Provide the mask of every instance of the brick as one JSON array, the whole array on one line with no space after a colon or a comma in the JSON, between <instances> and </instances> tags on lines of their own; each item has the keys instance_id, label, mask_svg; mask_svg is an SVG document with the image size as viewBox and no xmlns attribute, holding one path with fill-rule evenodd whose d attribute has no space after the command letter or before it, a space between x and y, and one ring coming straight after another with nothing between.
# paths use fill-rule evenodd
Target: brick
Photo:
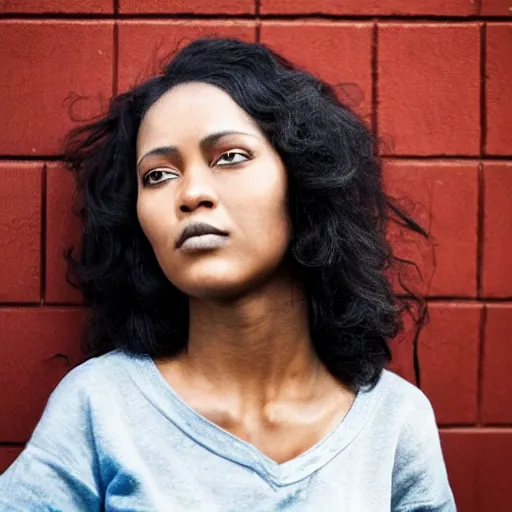
<instances>
[{"instance_id":1,"label":"brick","mask_svg":"<svg viewBox=\"0 0 512 512\"><path fill-rule=\"evenodd\" d=\"M477 391L479 332L482 305L474 303L448 303L428 302L430 320L421 331L418 342L418 354L422 389L433 403L438 424L471 424L477 421ZM416 385L413 363L413 326L410 316L405 316L406 327L390 344L394 359L388 368Z\"/></svg>"},{"instance_id":2,"label":"brick","mask_svg":"<svg viewBox=\"0 0 512 512\"><path fill-rule=\"evenodd\" d=\"M255 14L255 0L217 0L214 2L203 0L145 0L142 2L139 0L119 0L119 13L125 14L164 13L197 14Z\"/></svg>"},{"instance_id":3,"label":"brick","mask_svg":"<svg viewBox=\"0 0 512 512\"><path fill-rule=\"evenodd\" d=\"M421 387L432 402L439 424L475 424L477 419L479 332L481 320L482 305L475 303L442 303L430 302L429 307L430 321L424 328L419 341L419 356L421 375Z\"/></svg>"},{"instance_id":4,"label":"brick","mask_svg":"<svg viewBox=\"0 0 512 512\"><path fill-rule=\"evenodd\" d=\"M411 155L478 155L480 151L480 62L479 24L473 23L463 24L403 23L381 23L379 27L378 76L378 121L379 137L384 141L383 154Z\"/></svg>"},{"instance_id":5,"label":"brick","mask_svg":"<svg viewBox=\"0 0 512 512\"><path fill-rule=\"evenodd\" d=\"M6 120L7 124L0 139L0 153L12 155L45 155L61 153L61 138L79 121L89 120L103 110L112 91L112 56L113 24L107 21L40 21L12 20L0 22L0 61L3 69L9 71L0 74L0 89L4 99L0 106L0 118Z\"/></svg>"},{"instance_id":6,"label":"brick","mask_svg":"<svg viewBox=\"0 0 512 512\"><path fill-rule=\"evenodd\" d=\"M39 163L9 162L0 162L0 238L2 242L0 246L0 301L7 302L38 302L40 298L41 226L41 211L42 179L43 165Z\"/></svg>"},{"instance_id":7,"label":"brick","mask_svg":"<svg viewBox=\"0 0 512 512\"><path fill-rule=\"evenodd\" d=\"M262 22L259 40L281 54L302 68L320 77L336 87L340 100L366 117L370 117L372 102L372 24L366 23L302 22ZM304 41L309 42L305 46Z\"/></svg>"},{"instance_id":8,"label":"brick","mask_svg":"<svg viewBox=\"0 0 512 512\"><path fill-rule=\"evenodd\" d=\"M478 197L478 168L476 162L468 162L441 160L418 161L400 160L385 160L383 167L383 181L386 192L415 220L432 235L428 240L420 235L400 227L394 222L389 224L388 237L396 256L413 261L417 264L424 279L421 283L417 270L409 266L398 267L407 286L425 295L442 296L476 297L477 289L477 219ZM391 277L398 293L405 293L397 283L397 274L392 272Z\"/></svg>"},{"instance_id":9,"label":"brick","mask_svg":"<svg viewBox=\"0 0 512 512\"><path fill-rule=\"evenodd\" d=\"M508 0L481 0L481 15L512 16L512 3Z\"/></svg>"},{"instance_id":10,"label":"brick","mask_svg":"<svg viewBox=\"0 0 512 512\"><path fill-rule=\"evenodd\" d=\"M482 394L482 421L486 424L512 424L512 381L511 377L512 371L512 343L510 343L510 334L512 330L512 303L496 304L487 304L487 316L485 324L484 339Z\"/></svg>"},{"instance_id":11,"label":"brick","mask_svg":"<svg viewBox=\"0 0 512 512\"><path fill-rule=\"evenodd\" d=\"M512 501L512 489L510 475L510 461L512 457L512 429L497 430L485 429L483 435L478 436L478 464L476 501L479 511L504 511L509 509Z\"/></svg>"},{"instance_id":12,"label":"brick","mask_svg":"<svg viewBox=\"0 0 512 512\"><path fill-rule=\"evenodd\" d=\"M25 445L20 445L18 446L0 446L0 475L10 466L19 455L23 449Z\"/></svg>"},{"instance_id":13,"label":"brick","mask_svg":"<svg viewBox=\"0 0 512 512\"><path fill-rule=\"evenodd\" d=\"M475 429L441 429L440 434L443 453L448 473L450 485L454 494L456 504L458 510L466 512L478 512L482 509L477 508L475 503L478 468L478 445L475 441L482 436L474 435Z\"/></svg>"},{"instance_id":14,"label":"brick","mask_svg":"<svg viewBox=\"0 0 512 512\"><path fill-rule=\"evenodd\" d=\"M512 92L510 86L512 79L512 23L507 24L488 24L487 28L486 61L486 112L487 118L486 153L492 155L512 155ZM508 3L512 6L512 2Z\"/></svg>"},{"instance_id":15,"label":"brick","mask_svg":"<svg viewBox=\"0 0 512 512\"><path fill-rule=\"evenodd\" d=\"M450 481L454 494L458 510L462 512L504 511L509 509L512 498L512 487L510 483L510 460L512 456L512 429L494 429L486 428L458 429L441 430L441 438Z\"/></svg>"},{"instance_id":16,"label":"brick","mask_svg":"<svg viewBox=\"0 0 512 512\"><path fill-rule=\"evenodd\" d=\"M113 13L113 0L31 0L28 2L25 0L0 0L0 13L92 13Z\"/></svg>"},{"instance_id":17,"label":"brick","mask_svg":"<svg viewBox=\"0 0 512 512\"><path fill-rule=\"evenodd\" d=\"M159 72L162 66L176 49L180 49L198 37L234 37L251 42L255 41L256 35L255 22L249 21L209 21L200 20L196 21L124 21L119 23L119 61L118 82L120 91L126 90L130 87Z\"/></svg>"},{"instance_id":18,"label":"brick","mask_svg":"<svg viewBox=\"0 0 512 512\"><path fill-rule=\"evenodd\" d=\"M86 311L79 309L61 309L37 308L23 309L5 308L0 310L0 331L2 335L0 346L0 409L2 413L0 424L0 441L11 443L26 443L39 419L51 392L70 369L84 359L79 345ZM68 356L69 366L63 358L54 356L59 353Z\"/></svg>"},{"instance_id":19,"label":"brick","mask_svg":"<svg viewBox=\"0 0 512 512\"><path fill-rule=\"evenodd\" d=\"M63 254L69 247L74 246L73 255L77 260L80 247L82 229L80 218L72 212L76 206L73 200L75 191L73 175L62 166L57 164L49 164L47 168L47 177L46 226L46 279L45 302L50 303L79 303L83 301L82 294L68 283L65 278L68 266Z\"/></svg>"},{"instance_id":20,"label":"brick","mask_svg":"<svg viewBox=\"0 0 512 512\"><path fill-rule=\"evenodd\" d=\"M260 13L265 14L318 14L341 15L426 15L430 14L437 15L456 15L463 16L476 14L475 2L471 0L424 0L420 2L412 2L408 0L388 0L384 2L377 0L346 0L342 1L322 0L261 0Z\"/></svg>"},{"instance_id":21,"label":"brick","mask_svg":"<svg viewBox=\"0 0 512 512\"><path fill-rule=\"evenodd\" d=\"M482 293L484 297L495 298L512 296L512 268L510 264L512 256L512 240L510 236L512 229L512 205L510 201L512 194L512 162L484 162L484 200L482 286Z\"/></svg>"}]
</instances>

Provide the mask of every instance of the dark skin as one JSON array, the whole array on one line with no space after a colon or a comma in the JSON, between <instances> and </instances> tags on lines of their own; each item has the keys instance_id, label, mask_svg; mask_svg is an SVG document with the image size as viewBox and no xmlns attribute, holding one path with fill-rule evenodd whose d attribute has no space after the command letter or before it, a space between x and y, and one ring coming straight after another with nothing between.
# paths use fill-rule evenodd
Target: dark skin
<instances>
[{"instance_id":1,"label":"dark skin","mask_svg":"<svg viewBox=\"0 0 512 512\"><path fill-rule=\"evenodd\" d=\"M354 400L354 392L335 379L327 370L314 351L309 333L306 300L282 263L292 233L286 206L286 172L279 156L247 113L236 104L227 93L209 84L188 83L170 90L155 103L143 118L138 135L137 148L138 197L137 214L142 227L167 278L190 298L190 320L187 350L177 358L154 360L160 372L184 402L219 427L252 444L277 464L293 459L325 438L343 420ZM227 236L212 238L213 248L203 236L204 245L176 248L176 240L185 226L195 221L208 223L225 232Z\"/></svg>"}]
</instances>

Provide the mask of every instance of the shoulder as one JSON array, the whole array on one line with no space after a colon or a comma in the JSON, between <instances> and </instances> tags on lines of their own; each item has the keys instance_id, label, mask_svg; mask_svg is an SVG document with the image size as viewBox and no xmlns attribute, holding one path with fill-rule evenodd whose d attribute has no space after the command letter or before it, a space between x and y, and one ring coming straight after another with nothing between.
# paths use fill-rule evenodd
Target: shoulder
<instances>
[{"instance_id":1,"label":"shoulder","mask_svg":"<svg viewBox=\"0 0 512 512\"><path fill-rule=\"evenodd\" d=\"M433 408L431 402L424 392L418 387L397 374L389 370L384 370L377 386L380 390L382 398L381 403L381 407L399 418L396 419L404 421L412 415L416 415L425 416L431 418L434 414Z\"/></svg>"},{"instance_id":2,"label":"shoulder","mask_svg":"<svg viewBox=\"0 0 512 512\"><path fill-rule=\"evenodd\" d=\"M439 512L452 512L456 510L452 491L449 484L435 413L430 401L422 390L391 371L385 371L379 383L383 389L383 399L381 405L383 420L387 418L388 425L392 425L395 439L392 479L393 484L392 509L402 511L420 511L429 510Z\"/></svg>"},{"instance_id":3,"label":"shoulder","mask_svg":"<svg viewBox=\"0 0 512 512\"><path fill-rule=\"evenodd\" d=\"M382 386L390 398L394 398L411 405L416 404L421 404L425 405L429 400L421 389L404 378L390 370L384 369L383 371L378 385Z\"/></svg>"},{"instance_id":4,"label":"shoulder","mask_svg":"<svg viewBox=\"0 0 512 512\"><path fill-rule=\"evenodd\" d=\"M103 355L92 358L71 369L59 382L50 395L48 399L41 417L32 434L32 438L37 440L42 436L53 436L52 432L56 433L67 428L72 429L77 425L84 426L89 415L90 410L94 408L103 407L108 404L108 397L115 392L116 387L122 384L123 374L123 360L130 358L121 351L116 350Z\"/></svg>"},{"instance_id":5,"label":"shoulder","mask_svg":"<svg viewBox=\"0 0 512 512\"><path fill-rule=\"evenodd\" d=\"M116 349L100 356L93 357L81 363L70 370L60 381L50 396L49 402L71 393L83 398L88 395L91 395L98 391L105 391L107 385L110 390L114 384L115 386L116 378L123 376L126 362L130 360L130 355L120 349Z\"/></svg>"},{"instance_id":6,"label":"shoulder","mask_svg":"<svg viewBox=\"0 0 512 512\"><path fill-rule=\"evenodd\" d=\"M438 431L434 409L429 399L423 391L416 386L392 371L384 370L377 384L373 390L367 392L374 395L373 417L370 424L372 428L378 430L381 434L385 433L390 443L396 445L397 453L409 447L431 442L438 437Z\"/></svg>"}]
</instances>

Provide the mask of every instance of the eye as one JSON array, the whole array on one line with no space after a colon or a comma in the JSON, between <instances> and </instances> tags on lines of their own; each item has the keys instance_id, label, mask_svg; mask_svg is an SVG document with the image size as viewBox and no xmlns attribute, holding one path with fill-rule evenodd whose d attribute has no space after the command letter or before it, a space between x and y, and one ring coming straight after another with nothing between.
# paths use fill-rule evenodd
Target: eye
<instances>
[{"instance_id":1,"label":"eye","mask_svg":"<svg viewBox=\"0 0 512 512\"><path fill-rule=\"evenodd\" d=\"M143 177L143 181L144 185L151 186L156 185L163 182L168 180L178 178L177 174L172 172L166 171L162 169L156 169L149 172Z\"/></svg>"},{"instance_id":2,"label":"eye","mask_svg":"<svg viewBox=\"0 0 512 512\"><path fill-rule=\"evenodd\" d=\"M216 164L221 166L225 166L237 164L247 160L251 160L251 157L241 152L235 151L230 151L225 153L217 160ZM225 163L220 163L223 159Z\"/></svg>"}]
</instances>

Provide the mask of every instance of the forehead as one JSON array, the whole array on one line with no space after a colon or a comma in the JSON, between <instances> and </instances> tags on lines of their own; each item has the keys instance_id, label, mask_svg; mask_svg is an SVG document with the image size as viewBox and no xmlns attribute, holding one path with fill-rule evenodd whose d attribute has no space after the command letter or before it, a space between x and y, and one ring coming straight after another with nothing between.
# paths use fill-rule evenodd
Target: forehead
<instances>
[{"instance_id":1,"label":"forehead","mask_svg":"<svg viewBox=\"0 0 512 512\"><path fill-rule=\"evenodd\" d=\"M143 118L140 124L137 141L138 154L161 144L170 144L177 145L194 140L198 141L205 136L215 132L230 130L235 131L244 131L251 134L258 135L259 129L251 117L223 90L210 84L198 83L189 83L180 85L168 91L152 105Z\"/></svg>"}]
</instances>

